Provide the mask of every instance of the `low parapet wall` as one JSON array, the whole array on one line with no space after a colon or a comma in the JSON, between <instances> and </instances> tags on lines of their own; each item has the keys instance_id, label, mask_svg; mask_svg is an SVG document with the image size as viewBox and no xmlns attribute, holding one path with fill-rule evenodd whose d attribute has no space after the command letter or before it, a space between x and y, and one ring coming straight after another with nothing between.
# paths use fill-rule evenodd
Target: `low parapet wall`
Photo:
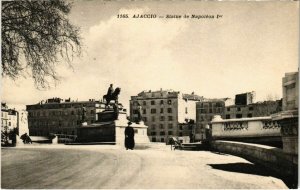
<instances>
[{"instance_id":1,"label":"low parapet wall","mask_svg":"<svg viewBox=\"0 0 300 190\"><path fill-rule=\"evenodd\" d=\"M298 178L298 158L292 155L287 154L283 152L283 150L278 148L262 145L248 143L244 143L231 141L226 141L216 140L210 142L211 149L216 151L230 154L234 155L239 156L250 161L264 166L276 172L281 176L293 179L294 183L296 183Z\"/></svg>"}]
</instances>

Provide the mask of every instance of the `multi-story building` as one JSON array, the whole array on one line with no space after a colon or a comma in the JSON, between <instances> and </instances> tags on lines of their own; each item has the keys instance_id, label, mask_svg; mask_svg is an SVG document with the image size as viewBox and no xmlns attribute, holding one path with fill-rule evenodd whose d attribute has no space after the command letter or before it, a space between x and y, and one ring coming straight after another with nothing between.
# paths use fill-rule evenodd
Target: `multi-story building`
<instances>
[{"instance_id":1,"label":"multi-story building","mask_svg":"<svg viewBox=\"0 0 300 190\"><path fill-rule=\"evenodd\" d=\"M1 103L1 131L11 131L18 128L18 112L14 109L9 109L6 103Z\"/></svg>"},{"instance_id":2,"label":"multi-story building","mask_svg":"<svg viewBox=\"0 0 300 190\"><path fill-rule=\"evenodd\" d=\"M247 105L237 105L227 106L222 116L225 119L242 118L246 118L268 116L277 112L281 111L282 104L282 100L277 100L275 101L268 101L252 103Z\"/></svg>"},{"instance_id":3,"label":"multi-story building","mask_svg":"<svg viewBox=\"0 0 300 190\"><path fill-rule=\"evenodd\" d=\"M48 100L45 102L41 102L37 104L31 105L27 105L26 109L28 112L28 120L29 134L32 136L47 136L51 133L56 134L77 135L77 128L82 124L84 116L84 121L88 124L94 123L99 119L97 114L105 109L105 103L91 99L88 101L72 101L69 99L64 100L59 98L53 98Z\"/></svg>"},{"instance_id":4,"label":"multi-story building","mask_svg":"<svg viewBox=\"0 0 300 190\"><path fill-rule=\"evenodd\" d=\"M1 103L1 131L9 130L8 129L8 108L6 104L7 103Z\"/></svg>"},{"instance_id":5,"label":"multi-story building","mask_svg":"<svg viewBox=\"0 0 300 190\"><path fill-rule=\"evenodd\" d=\"M255 96L255 92L253 90L252 92L248 92L240 94L235 95L235 105L245 105L252 104L254 101Z\"/></svg>"},{"instance_id":6,"label":"multi-story building","mask_svg":"<svg viewBox=\"0 0 300 190\"><path fill-rule=\"evenodd\" d=\"M282 80L283 98L282 106L283 110L291 110L298 109L299 99L299 76L298 72L294 72L290 73L286 73L284 78Z\"/></svg>"},{"instance_id":7,"label":"multi-story building","mask_svg":"<svg viewBox=\"0 0 300 190\"><path fill-rule=\"evenodd\" d=\"M218 99L205 99L204 101L196 103L196 127L195 136L196 140L201 140L206 138L205 133L205 127L211 122L214 115L220 115L224 119L245 118L256 117L269 116L274 113L281 111L282 100L270 101L259 102L253 103L254 97L254 92L249 93L245 93L236 95L234 101L228 98Z\"/></svg>"},{"instance_id":8,"label":"multi-story building","mask_svg":"<svg viewBox=\"0 0 300 190\"><path fill-rule=\"evenodd\" d=\"M193 127L191 126L195 120L196 116L196 102L201 101L203 97L193 94L184 94L178 91L168 90L162 90L157 91L144 91L140 93L136 96L131 96L130 105L130 119L135 122L139 116L139 110L141 110L141 115L144 122L148 127L148 135L152 142L166 142L168 137L177 136L181 137L184 136L188 136L189 132Z\"/></svg>"},{"instance_id":9,"label":"multi-story building","mask_svg":"<svg viewBox=\"0 0 300 190\"><path fill-rule=\"evenodd\" d=\"M200 102L196 102L196 123L195 136L195 140L202 140L206 138L205 135L205 128L211 121L214 115L219 115L223 116L225 111L225 107L233 104L233 100L229 98L222 98L218 99L206 99Z\"/></svg>"}]
</instances>

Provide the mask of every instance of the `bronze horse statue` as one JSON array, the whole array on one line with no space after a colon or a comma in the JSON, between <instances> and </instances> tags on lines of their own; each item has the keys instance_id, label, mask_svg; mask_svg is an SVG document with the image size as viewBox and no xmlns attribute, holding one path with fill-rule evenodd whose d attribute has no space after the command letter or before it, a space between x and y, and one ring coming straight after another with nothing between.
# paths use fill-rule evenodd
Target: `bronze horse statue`
<instances>
[{"instance_id":1,"label":"bronze horse statue","mask_svg":"<svg viewBox=\"0 0 300 190\"><path fill-rule=\"evenodd\" d=\"M120 94L121 88L117 87L114 92L110 95L107 95L109 94L103 96L103 99L107 100L106 101L106 107L107 107L112 99L113 101L114 99L115 103L118 103L118 95Z\"/></svg>"}]
</instances>

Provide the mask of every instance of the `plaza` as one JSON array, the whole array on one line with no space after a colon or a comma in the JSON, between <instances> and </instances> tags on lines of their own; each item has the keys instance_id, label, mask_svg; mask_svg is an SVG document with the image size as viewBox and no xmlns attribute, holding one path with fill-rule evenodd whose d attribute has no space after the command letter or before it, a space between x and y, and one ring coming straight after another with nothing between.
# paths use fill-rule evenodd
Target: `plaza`
<instances>
[{"instance_id":1,"label":"plaza","mask_svg":"<svg viewBox=\"0 0 300 190\"><path fill-rule=\"evenodd\" d=\"M133 150L127 151L122 146L106 145L39 145L35 144L22 146L13 148L2 148L2 163L1 177L2 175L1 187L6 189L25 188L62 189L66 188L71 189L112 189L116 188L127 189L147 189L151 188L160 189L172 188L173 189L232 189L236 188L241 189L288 189L287 185L280 179L272 175L275 174L242 158L226 154L206 151L171 151L169 146L159 143L152 143L153 145L149 149Z\"/></svg>"}]
</instances>

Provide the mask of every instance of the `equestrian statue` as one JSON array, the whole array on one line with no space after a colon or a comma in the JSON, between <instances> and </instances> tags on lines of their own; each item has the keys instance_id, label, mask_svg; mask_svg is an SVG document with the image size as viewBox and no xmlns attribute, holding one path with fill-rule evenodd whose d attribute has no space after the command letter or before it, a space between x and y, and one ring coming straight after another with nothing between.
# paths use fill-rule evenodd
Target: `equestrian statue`
<instances>
[{"instance_id":1,"label":"equestrian statue","mask_svg":"<svg viewBox=\"0 0 300 190\"><path fill-rule=\"evenodd\" d=\"M114 100L117 105L118 101L118 95L120 94L121 88L117 87L114 91L113 86L113 85L112 83L108 89L107 94L103 96L103 99L107 100L106 101L106 107L108 106L111 100Z\"/></svg>"}]
</instances>

